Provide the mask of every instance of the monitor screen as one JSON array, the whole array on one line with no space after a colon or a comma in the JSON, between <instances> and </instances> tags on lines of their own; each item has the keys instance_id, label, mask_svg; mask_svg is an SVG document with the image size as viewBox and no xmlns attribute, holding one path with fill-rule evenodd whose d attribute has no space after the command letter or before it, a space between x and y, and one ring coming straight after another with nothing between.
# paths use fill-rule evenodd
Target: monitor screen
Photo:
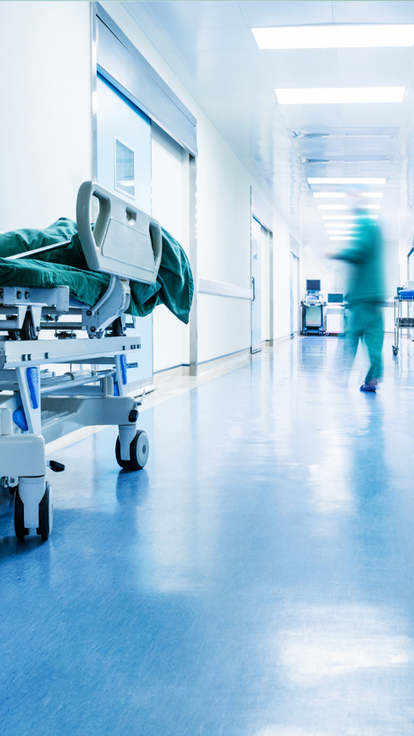
<instances>
[{"instance_id":1,"label":"monitor screen","mask_svg":"<svg viewBox=\"0 0 414 736\"><path fill-rule=\"evenodd\" d=\"M311 280L307 280L306 283L306 290L309 291L320 291L320 280L317 280L313 279Z\"/></svg>"},{"instance_id":2,"label":"monitor screen","mask_svg":"<svg viewBox=\"0 0 414 736\"><path fill-rule=\"evenodd\" d=\"M328 303L343 303L343 294L341 293L329 293L328 296Z\"/></svg>"}]
</instances>

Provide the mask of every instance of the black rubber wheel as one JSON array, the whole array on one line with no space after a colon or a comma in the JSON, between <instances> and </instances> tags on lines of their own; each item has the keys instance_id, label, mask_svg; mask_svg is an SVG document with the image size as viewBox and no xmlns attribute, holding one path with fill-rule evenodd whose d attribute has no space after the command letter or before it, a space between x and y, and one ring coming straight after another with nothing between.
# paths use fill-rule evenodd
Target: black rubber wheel
<instances>
[{"instance_id":1,"label":"black rubber wheel","mask_svg":"<svg viewBox=\"0 0 414 736\"><path fill-rule=\"evenodd\" d=\"M33 323L32 317L30 312L26 310L26 313L22 328L20 332L22 340L37 340L38 336L37 332Z\"/></svg>"},{"instance_id":2,"label":"black rubber wheel","mask_svg":"<svg viewBox=\"0 0 414 736\"><path fill-rule=\"evenodd\" d=\"M139 429L130 445L130 455L133 468L137 470L142 469L146 464L148 459L149 445L148 437L145 431Z\"/></svg>"},{"instance_id":3,"label":"black rubber wheel","mask_svg":"<svg viewBox=\"0 0 414 736\"><path fill-rule=\"evenodd\" d=\"M44 495L39 504L39 527L37 528L37 532L41 537L43 541L46 541L51 533L53 521L53 507L51 504L51 486L47 481Z\"/></svg>"},{"instance_id":4,"label":"black rubber wheel","mask_svg":"<svg viewBox=\"0 0 414 736\"><path fill-rule=\"evenodd\" d=\"M116 441L115 450L116 459L121 468L125 469L129 469L130 467L130 461L128 460L126 461L121 458L121 449L119 436L118 436Z\"/></svg>"},{"instance_id":5,"label":"black rubber wheel","mask_svg":"<svg viewBox=\"0 0 414 736\"><path fill-rule=\"evenodd\" d=\"M116 459L118 463L123 469L132 470L140 470L146 465L148 457L149 447L148 437L145 431L139 430L130 444L130 459L126 461L121 458L121 449L119 437L117 439L115 449Z\"/></svg>"},{"instance_id":6,"label":"black rubber wheel","mask_svg":"<svg viewBox=\"0 0 414 736\"><path fill-rule=\"evenodd\" d=\"M395 357L398 353L398 348L394 346L393 347L393 354Z\"/></svg>"},{"instance_id":7,"label":"black rubber wheel","mask_svg":"<svg viewBox=\"0 0 414 736\"><path fill-rule=\"evenodd\" d=\"M9 339L15 341L19 340L21 339L20 334L20 330L9 330L8 333Z\"/></svg>"},{"instance_id":8,"label":"black rubber wheel","mask_svg":"<svg viewBox=\"0 0 414 736\"><path fill-rule=\"evenodd\" d=\"M24 505L21 499L19 492L18 487L16 487L14 495L14 525L15 533L17 537L20 541L24 540L25 536L29 534L30 530L24 527Z\"/></svg>"}]
</instances>

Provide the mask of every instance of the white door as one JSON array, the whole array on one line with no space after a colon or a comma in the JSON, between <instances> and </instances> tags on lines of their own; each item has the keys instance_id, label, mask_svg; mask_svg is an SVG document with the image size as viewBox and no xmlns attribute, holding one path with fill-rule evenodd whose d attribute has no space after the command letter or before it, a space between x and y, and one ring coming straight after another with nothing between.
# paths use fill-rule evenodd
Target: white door
<instances>
[{"instance_id":1,"label":"white door","mask_svg":"<svg viewBox=\"0 0 414 736\"><path fill-rule=\"evenodd\" d=\"M182 246L189 256L189 154L156 124L152 123L152 214L162 225ZM153 319L154 373L183 365L189 365L190 347L189 325L184 325L163 305L159 305L154 312Z\"/></svg>"},{"instance_id":2,"label":"white door","mask_svg":"<svg viewBox=\"0 0 414 736\"><path fill-rule=\"evenodd\" d=\"M151 215L151 127L149 118L122 96L115 88L98 76L97 98L97 180L103 187L119 195L145 212ZM142 318L135 318L135 328L128 328L128 334L139 335L141 339L141 349L138 360L138 368L132 367L128 369L128 383L133 382L145 383L152 382L153 362L152 315ZM137 359L131 355L131 359Z\"/></svg>"},{"instance_id":3,"label":"white door","mask_svg":"<svg viewBox=\"0 0 414 736\"><path fill-rule=\"evenodd\" d=\"M291 252L290 255L290 332L291 336L300 329L299 324L299 258Z\"/></svg>"},{"instance_id":4,"label":"white door","mask_svg":"<svg viewBox=\"0 0 414 736\"><path fill-rule=\"evenodd\" d=\"M262 348L262 309L261 286L261 251L262 229L260 223L253 218L252 223L252 267L251 267L253 295L251 305L251 353L259 352Z\"/></svg>"}]
</instances>

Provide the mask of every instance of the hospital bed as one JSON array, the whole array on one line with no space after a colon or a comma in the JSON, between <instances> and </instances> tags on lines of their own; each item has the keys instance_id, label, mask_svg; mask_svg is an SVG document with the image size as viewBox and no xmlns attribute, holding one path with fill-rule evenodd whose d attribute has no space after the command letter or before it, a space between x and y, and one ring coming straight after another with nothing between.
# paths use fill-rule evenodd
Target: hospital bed
<instances>
[{"instance_id":1,"label":"hospital bed","mask_svg":"<svg viewBox=\"0 0 414 736\"><path fill-rule=\"evenodd\" d=\"M138 470L145 466L148 456L148 438L145 432L137 429L140 402L128 395L127 384L128 360L140 350L140 337L126 335L125 314L130 305L132 281L152 284L156 281L162 254L162 237L159 223L135 207L93 182L84 182L79 189L77 200L77 227L82 248L90 272L86 271L86 278L93 279L94 273L106 275L106 290L94 305L85 303L74 297L68 285L43 288L38 286L0 285L0 476L3 487L9 488L14 500L14 526L16 535L21 541L34 529L45 541L51 532L53 523L53 506L52 489L46 478L46 466L59 473L65 467L54 461L46 461L45 444L80 427L98 425L117 425L119 429L115 449L116 460L123 469ZM71 241L67 241L8 256L6 267L19 268L20 281L26 277L32 283L38 257L44 257L46 251L59 250L62 254ZM70 372L56 376L53 366L60 363L70 365ZM93 205L99 211L94 228L90 225ZM53 339L43 339L44 330L54 331Z\"/></svg>"}]
</instances>

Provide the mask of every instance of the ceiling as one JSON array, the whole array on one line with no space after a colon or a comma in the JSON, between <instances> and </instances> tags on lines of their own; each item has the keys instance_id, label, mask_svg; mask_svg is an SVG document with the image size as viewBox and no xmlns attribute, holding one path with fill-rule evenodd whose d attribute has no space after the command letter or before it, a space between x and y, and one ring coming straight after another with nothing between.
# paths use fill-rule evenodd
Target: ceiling
<instances>
[{"instance_id":1,"label":"ceiling","mask_svg":"<svg viewBox=\"0 0 414 736\"><path fill-rule=\"evenodd\" d=\"M414 23L414 2L357 1L270 1L174 0L153 2L125 2L124 6L255 177L282 210L305 242L328 239L318 205L307 182L309 176L388 177L379 217L393 238L408 237L414 227L414 82L412 78L414 48L360 48L289 50L259 50L251 31L252 27L370 23ZM405 86L406 92L403 103L369 104L278 105L274 88L346 87Z\"/></svg>"}]
</instances>

